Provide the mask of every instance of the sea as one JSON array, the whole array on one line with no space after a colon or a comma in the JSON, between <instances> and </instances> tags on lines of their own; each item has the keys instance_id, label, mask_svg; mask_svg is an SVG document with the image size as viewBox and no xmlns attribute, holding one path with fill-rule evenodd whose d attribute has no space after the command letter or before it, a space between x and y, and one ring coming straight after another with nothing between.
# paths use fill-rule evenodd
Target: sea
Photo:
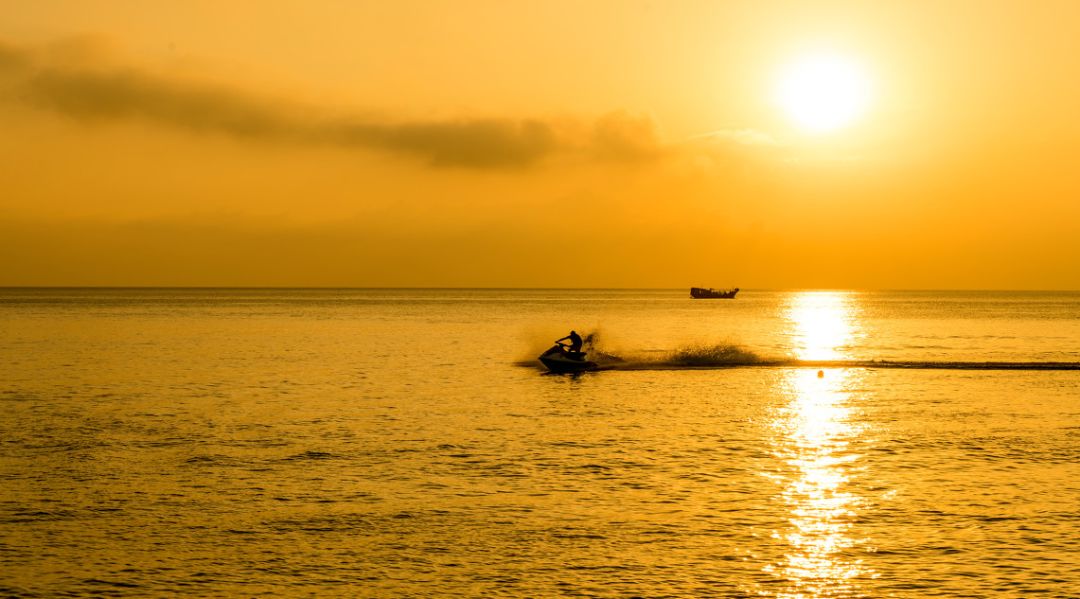
<instances>
[{"instance_id":1,"label":"sea","mask_svg":"<svg viewBox=\"0 0 1080 599\"><path fill-rule=\"evenodd\" d=\"M687 289L49 289L0 288L0 597L700 597L771 598L1080 597L1080 294L1076 292L743 290L732 300L691 300ZM572 329L581 334L598 370L571 375L548 374L535 358Z\"/></svg>"}]
</instances>

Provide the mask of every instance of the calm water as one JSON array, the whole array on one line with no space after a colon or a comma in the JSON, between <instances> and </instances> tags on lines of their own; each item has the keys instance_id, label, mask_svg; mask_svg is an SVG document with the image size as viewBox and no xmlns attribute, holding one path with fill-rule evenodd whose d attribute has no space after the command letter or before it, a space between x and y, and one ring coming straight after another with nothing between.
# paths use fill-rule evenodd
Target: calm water
<instances>
[{"instance_id":1,"label":"calm water","mask_svg":"<svg viewBox=\"0 0 1080 599\"><path fill-rule=\"evenodd\" d=\"M734 367L681 369L671 352L740 347L740 356L813 360L885 360L901 362L1080 362L1080 293L951 293L742 292L737 300L689 300L685 291L319 290L0 290L0 596L120 595L448 597L1080 597L1080 371L865 368ZM594 353L620 356L613 369L574 377L544 375L531 360L570 328L597 333Z\"/></svg>"}]
</instances>

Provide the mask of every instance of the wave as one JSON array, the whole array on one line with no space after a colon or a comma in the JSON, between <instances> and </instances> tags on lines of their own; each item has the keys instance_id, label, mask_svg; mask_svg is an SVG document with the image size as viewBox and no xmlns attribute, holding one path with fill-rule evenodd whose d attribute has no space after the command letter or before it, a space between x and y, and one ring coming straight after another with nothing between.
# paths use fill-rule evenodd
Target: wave
<instances>
[{"instance_id":1,"label":"wave","mask_svg":"<svg viewBox=\"0 0 1080 599\"><path fill-rule=\"evenodd\" d=\"M766 360L742 363L738 362L682 364L665 361L649 362L631 362L612 364L600 364L598 370L697 370L752 367L833 369L840 368L969 370L1061 371L1080 371L1080 362L1050 362L1004 361L982 362L972 361L876 360L807 360L789 359L787 360Z\"/></svg>"},{"instance_id":2,"label":"wave","mask_svg":"<svg viewBox=\"0 0 1080 599\"><path fill-rule=\"evenodd\" d=\"M598 336L594 333L585 337L585 347L590 359L598 365L597 370L698 370L754 367L835 369L842 368L893 369L1053 371L1080 371L1080 362L1042 361L973 361L951 360L803 360L794 358L764 356L737 344L690 345L667 351L651 351L636 352L622 355L599 347ZM518 365L544 367L534 359L519 361Z\"/></svg>"},{"instance_id":3,"label":"wave","mask_svg":"<svg viewBox=\"0 0 1080 599\"><path fill-rule=\"evenodd\" d=\"M855 368L933 369L956 370L1080 370L1080 362L1012 361L933 361L911 360L900 361L886 360L839 360L837 361L794 361L793 366L828 368L842 367Z\"/></svg>"}]
</instances>

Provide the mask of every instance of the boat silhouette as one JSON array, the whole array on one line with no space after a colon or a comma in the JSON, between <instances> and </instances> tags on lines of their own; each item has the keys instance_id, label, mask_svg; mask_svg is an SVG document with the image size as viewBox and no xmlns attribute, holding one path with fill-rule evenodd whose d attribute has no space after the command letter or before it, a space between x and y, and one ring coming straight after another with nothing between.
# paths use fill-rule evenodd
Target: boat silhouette
<instances>
[{"instance_id":1,"label":"boat silhouette","mask_svg":"<svg viewBox=\"0 0 1080 599\"><path fill-rule=\"evenodd\" d=\"M724 289L720 289L691 287L690 292L691 298L700 299L734 299L740 288Z\"/></svg>"}]
</instances>

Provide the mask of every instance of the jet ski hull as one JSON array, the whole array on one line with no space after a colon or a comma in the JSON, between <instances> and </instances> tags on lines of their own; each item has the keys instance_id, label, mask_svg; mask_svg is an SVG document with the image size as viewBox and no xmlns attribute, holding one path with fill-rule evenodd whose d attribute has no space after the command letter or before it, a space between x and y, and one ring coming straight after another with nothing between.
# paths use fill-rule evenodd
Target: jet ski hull
<instances>
[{"instance_id":1,"label":"jet ski hull","mask_svg":"<svg viewBox=\"0 0 1080 599\"><path fill-rule=\"evenodd\" d=\"M539 359L551 372L558 373L570 373L591 370L597 368L597 364L585 359L585 354L581 352L569 352L557 346L549 350L540 356Z\"/></svg>"}]
</instances>

